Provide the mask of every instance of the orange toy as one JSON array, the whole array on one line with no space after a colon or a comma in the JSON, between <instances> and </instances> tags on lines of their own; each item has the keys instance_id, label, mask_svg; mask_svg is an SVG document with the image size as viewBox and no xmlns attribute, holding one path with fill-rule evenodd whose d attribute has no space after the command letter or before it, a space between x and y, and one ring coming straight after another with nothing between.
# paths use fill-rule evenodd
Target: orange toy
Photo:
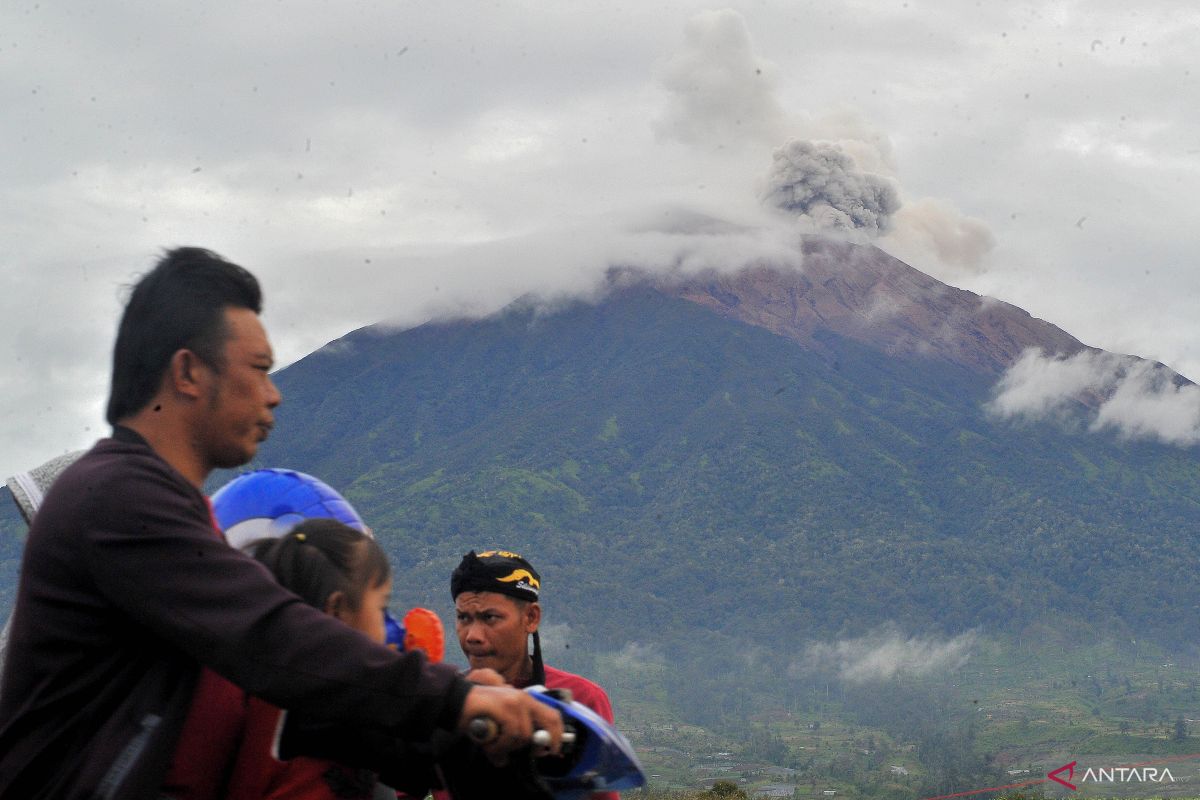
<instances>
[{"instance_id":1,"label":"orange toy","mask_svg":"<svg viewBox=\"0 0 1200 800\"><path fill-rule=\"evenodd\" d=\"M410 652L419 648L425 652L429 661L435 663L443 660L445 648L444 628L440 619L433 611L420 607L409 610L402 620L405 631L404 642L404 652Z\"/></svg>"}]
</instances>

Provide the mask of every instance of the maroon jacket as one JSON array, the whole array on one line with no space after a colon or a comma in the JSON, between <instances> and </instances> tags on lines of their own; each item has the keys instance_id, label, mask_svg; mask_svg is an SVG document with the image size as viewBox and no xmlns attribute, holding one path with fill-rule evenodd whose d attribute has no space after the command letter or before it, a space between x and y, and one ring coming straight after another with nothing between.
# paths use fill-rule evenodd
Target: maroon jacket
<instances>
[{"instance_id":1,"label":"maroon jacket","mask_svg":"<svg viewBox=\"0 0 1200 800\"><path fill-rule=\"evenodd\" d=\"M280 587L265 567L213 537L208 501L131 430L119 428L58 477L35 519L27 541L0 695L0 798L155 798L168 766L200 665L206 665L256 696L315 718L385 730L401 738L424 740L437 728L454 728L469 687L450 665L430 665L421 654L400 655L372 642Z\"/></svg>"}]
</instances>

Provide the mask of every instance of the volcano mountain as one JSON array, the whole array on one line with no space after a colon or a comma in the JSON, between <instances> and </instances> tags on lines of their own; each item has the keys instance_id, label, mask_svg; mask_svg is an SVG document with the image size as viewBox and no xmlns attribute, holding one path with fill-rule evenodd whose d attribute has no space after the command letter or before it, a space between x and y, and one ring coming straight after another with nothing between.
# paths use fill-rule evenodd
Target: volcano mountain
<instances>
[{"instance_id":1,"label":"volcano mountain","mask_svg":"<svg viewBox=\"0 0 1200 800\"><path fill-rule=\"evenodd\" d=\"M986 413L999 376L1030 346L1066 355L1086 348L1067 333L1013 306L944 285L872 247L809 238L800 271L762 265L735 273L667 276L613 270L603 300L550 306L528 299L486 319L438 321L403 331L376 325L351 333L277 373L285 402L258 463L312 472L344 492L374 527L395 562L397 601L449 611L448 576L463 552L499 546L524 552L542 572L550 618L570 626L572 640L600 648L654 640L674 651L711 650L719 643L789 652L816 638L855 635L890 623L906 631L951 634L970 629L1009 635L1051 630L1062 636L1135 635L1173 644L1195 640L1200 599L1197 513L1200 509L1200 466L1195 449L1129 440L1050 422L1017 425Z\"/></svg>"}]
</instances>

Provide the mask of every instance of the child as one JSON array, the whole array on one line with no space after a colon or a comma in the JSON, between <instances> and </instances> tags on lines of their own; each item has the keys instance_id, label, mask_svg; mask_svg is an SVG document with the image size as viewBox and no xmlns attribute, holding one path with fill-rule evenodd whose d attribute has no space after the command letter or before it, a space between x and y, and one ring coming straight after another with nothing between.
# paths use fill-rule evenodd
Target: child
<instances>
[{"instance_id":1,"label":"child","mask_svg":"<svg viewBox=\"0 0 1200 800\"><path fill-rule=\"evenodd\" d=\"M301 522L286 535L253 543L250 547L253 556L271 570L280 584L311 604L382 644L386 637L384 615L391 589L391 569L385 554L371 536L332 519L311 519ZM327 760L303 757L282 761L278 757L278 736L282 727L283 711L257 698L250 698L242 742L230 781L228 797L234 800L293 798L300 800L323 800L331 798L373 798L376 785L376 775L368 770L351 768Z\"/></svg>"}]
</instances>

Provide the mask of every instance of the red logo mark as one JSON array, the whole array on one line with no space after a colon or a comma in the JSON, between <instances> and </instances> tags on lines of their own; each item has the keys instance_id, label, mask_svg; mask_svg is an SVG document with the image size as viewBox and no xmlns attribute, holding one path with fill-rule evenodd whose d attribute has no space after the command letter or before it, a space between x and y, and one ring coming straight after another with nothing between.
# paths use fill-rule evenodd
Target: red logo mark
<instances>
[{"instance_id":1,"label":"red logo mark","mask_svg":"<svg viewBox=\"0 0 1200 800\"><path fill-rule=\"evenodd\" d=\"M1048 773L1047 778L1060 784L1072 790L1076 790L1077 786L1067 781L1073 779L1073 774L1077 761L1073 761L1068 764L1062 766ZM1068 771L1067 779L1057 777L1065 771Z\"/></svg>"}]
</instances>

